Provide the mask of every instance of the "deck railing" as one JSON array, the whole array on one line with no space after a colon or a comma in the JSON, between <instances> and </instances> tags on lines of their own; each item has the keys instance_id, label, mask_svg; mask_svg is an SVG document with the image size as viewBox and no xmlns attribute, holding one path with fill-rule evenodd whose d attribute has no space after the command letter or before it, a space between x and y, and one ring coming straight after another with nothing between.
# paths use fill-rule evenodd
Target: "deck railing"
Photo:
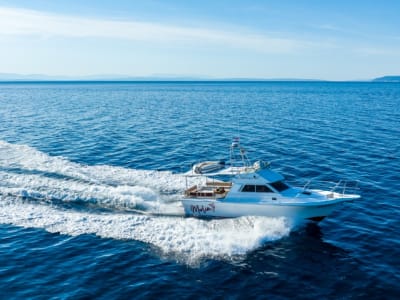
<instances>
[{"instance_id":1,"label":"deck railing","mask_svg":"<svg viewBox=\"0 0 400 300\"><path fill-rule=\"evenodd\" d=\"M360 182L356 180L340 180L336 182L332 181L314 180L308 180L305 184L301 184L293 182L287 182L292 186L302 187L302 192L298 194L306 192L310 190L322 190L329 191L332 193L337 193L343 195L347 193L355 193L360 190L359 186Z\"/></svg>"}]
</instances>

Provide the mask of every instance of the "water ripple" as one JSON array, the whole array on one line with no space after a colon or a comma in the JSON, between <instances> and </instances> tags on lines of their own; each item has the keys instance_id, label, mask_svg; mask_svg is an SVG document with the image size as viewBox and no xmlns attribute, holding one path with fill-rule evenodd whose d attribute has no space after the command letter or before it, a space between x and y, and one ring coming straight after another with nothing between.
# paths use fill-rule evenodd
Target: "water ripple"
<instances>
[{"instance_id":1,"label":"water ripple","mask_svg":"<svg viewBox=\"0 0 400 300\"><path fill-rule=\"evenodd\" d=\"M260 297L293 298L301 291L305 298L394 298L400 293L397 282L400 277L398 229L399 229L400 151L399 141L400 89L396 83L354 83L248 82L244 83L172 83L0 84L0 251L3 256L0 273L0 296L20 298L70 298L95 297L99 298L180 296L184 298L204 296ZM184 178L177 173L188 169L191 163L212 158L226 158L232 136L240 136L251 158L272 161L272 167L284 173L289 180L307 179L334 180L342 178L360 180L362 199L346 206L318 225L294 229L282 220L247 219L206 222L176 217L153 217L126 213L126 208L175 212L180 209L178 199L185 185Z\"/></svg>"}]
</instances>

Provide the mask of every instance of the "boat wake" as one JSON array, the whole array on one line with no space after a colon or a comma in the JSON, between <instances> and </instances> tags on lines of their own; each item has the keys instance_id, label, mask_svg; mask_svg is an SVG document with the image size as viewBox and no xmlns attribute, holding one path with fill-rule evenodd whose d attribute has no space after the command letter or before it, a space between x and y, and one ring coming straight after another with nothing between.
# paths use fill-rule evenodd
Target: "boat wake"
<instances>
[{"instance_id":1,"label":"boat wake","mask_svg":"<svg viewBox=\"0 0 400 300\"><path fill-rule=\"evenodd\" d=\"M146 212L162 213L164 208L166 213L184 214L179 204L180 196L185 187L185 178L168 172L136 170L104 165L92 166L83 165L69 161L64 158L51 156L25 145L16 145L0 141L0 191L2 195L7 195L40 202L47 202L53 204L86 205L93 208L105 208L119 210L127 210L134 209ZM175 206L175 211L169 211Z\"/></svg>"},{"instance_id":2,"label":"boat wake","mask_svg":"<svg viewBox=\"0 0 400 300\"><path fill-rule=\"evenodd\" d=\"M269 241L279 239L289 234L291 227L284 218L247 217L209 221L183 217L183 209L180 203L181 196L186 186L184 175L167 172L137 170L105 165L97 166L88 166L72 162L64 158L51 156L25 145L15 145L0 140L0 223L26 227L39 228L55 233L71 235L94 234L100 237L137 240L157 246L165 256L172 256L189 264L197 263L201 258L224 258L240 257Z\"/></svg>"}]
</instances>

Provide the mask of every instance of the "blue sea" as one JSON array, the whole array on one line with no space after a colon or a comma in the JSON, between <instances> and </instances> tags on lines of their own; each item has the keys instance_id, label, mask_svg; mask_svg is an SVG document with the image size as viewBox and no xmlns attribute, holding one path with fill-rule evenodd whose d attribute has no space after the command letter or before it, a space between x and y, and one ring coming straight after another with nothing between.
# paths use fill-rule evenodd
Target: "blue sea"
<instances>
[{"instance_id":1,"label":"blue sea","mask_svg":"<svg viewBox=\"0 0 400 300\"><path fill-rule=\"evenodd\" d=\"M353 82L89 82L0 83L0 299L333 299L398 299L400 295L400 83ZM320 223L293 224L283 218L244 217L235 219L202 220L184 217L179 201L186 184L183 174L196 162L228 157L232 137L239 137L250 159L270 161L272 168L282 173L290 181L358 179L362 199L342 206Z\"/></svg>"}]
</instances>

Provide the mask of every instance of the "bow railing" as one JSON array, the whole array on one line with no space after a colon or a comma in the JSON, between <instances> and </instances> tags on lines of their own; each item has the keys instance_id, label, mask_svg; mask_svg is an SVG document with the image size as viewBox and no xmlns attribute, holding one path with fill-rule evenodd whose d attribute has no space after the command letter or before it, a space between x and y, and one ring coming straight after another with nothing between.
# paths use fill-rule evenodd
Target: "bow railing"
<instances>
[{"instance_id":1,"label":"bow railing","mask_svg":"<svg viewBox=\"0 0 400 300\"><path fill-rule=\"evenodd\" d=\"M357 180L343 180L335 181L313 180L309 180L305 183L301 184L294 182L288 182L291 186L302 187L302 191L298 194L304 194L311 190L322 190L343 195L347 193L355 193L361 189L359 188L360 182Z\"/></svg>"}]
</instances>

